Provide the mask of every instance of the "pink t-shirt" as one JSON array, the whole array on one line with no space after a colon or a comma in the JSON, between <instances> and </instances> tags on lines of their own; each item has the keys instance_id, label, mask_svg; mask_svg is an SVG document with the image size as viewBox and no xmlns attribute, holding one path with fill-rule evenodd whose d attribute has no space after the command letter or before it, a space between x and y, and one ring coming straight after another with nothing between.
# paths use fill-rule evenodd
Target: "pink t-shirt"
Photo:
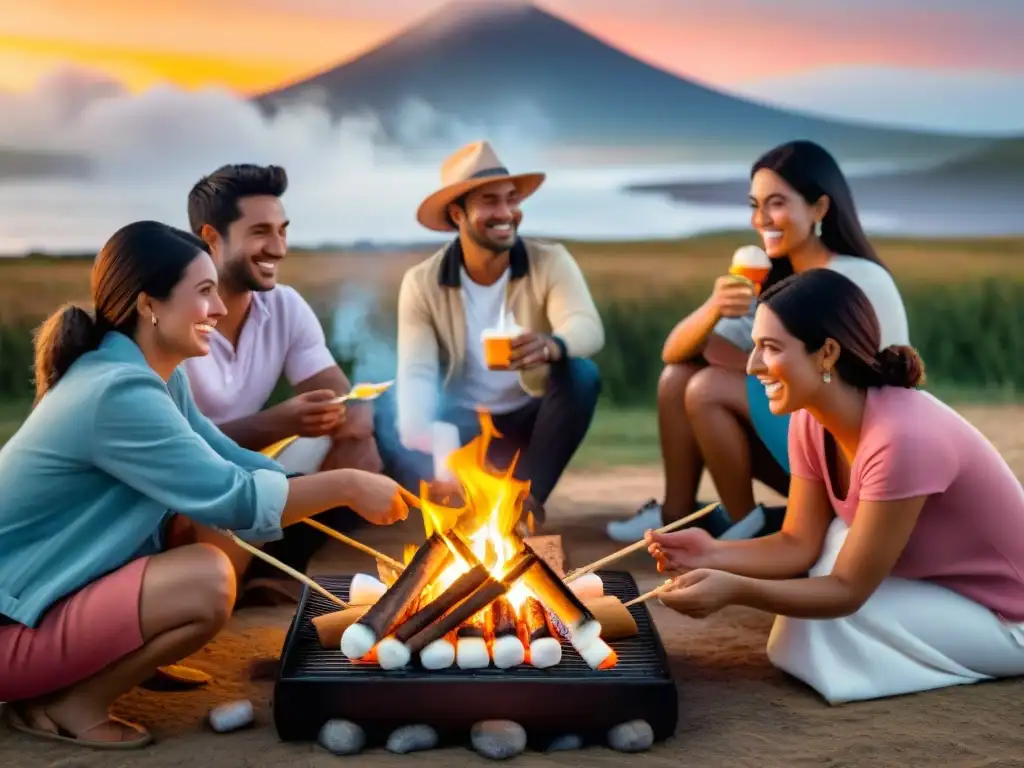
<instances>
[{"instance_id":1,"label":"pink t-shirt","mask_svg":"<svg viewBox=\"0 0 1024 768\"><path fill-rule=\"evenodd\" d=\"M1001 456L983 435L955 411L925 391L886 387L869 389L862 423L860 443L851 468L850 485L846 500L836 498L826 465L824 429L806 410L793 414L789 434L789 453L792 475L824 483L837 516L851 526L859 501L888 501L928 495L914 530L891 575L898 577L931 581L978 602L1009 621L1024 621L1024 489Z\"/></svg>"},{"instance_id":2,"label":"pink t-shirt","mask_svg":"<svg viewBox=\"0 0 1024 768\"><path fill-rule=\"evenodd\" d=\"M251 416L263 409L282 374L293 386L336 364L327 345L324 332L313 310L296 290L287 285L279 285L270 291L253 293L253 303L239 338L237 349L223 336L216 332L211 335L209 355L186 359L185 366L193 396L201 412L218 425Z\"/></svg>"}]
</instances>

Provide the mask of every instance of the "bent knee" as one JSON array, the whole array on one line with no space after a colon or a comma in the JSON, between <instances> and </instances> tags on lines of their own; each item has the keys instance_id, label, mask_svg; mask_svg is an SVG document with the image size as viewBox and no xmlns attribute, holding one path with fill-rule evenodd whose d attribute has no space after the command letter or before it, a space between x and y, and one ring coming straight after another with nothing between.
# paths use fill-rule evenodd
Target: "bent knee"
<instances>
[{"instance_id":1,"label":"bent knee","mask_svg":"<svg viewBox=\"0 0 1024 768\"><path fill-rule=\"evenodd\" d=\"M736 389L737 383L744 388L741 396L745 397L745 385L743 381L743 374L716 366L710 366L702 369L694 374L687 383L683 399L687 412L691 415L710 406L724 406L735 408L734 402L739 395Z\"/></svg>"},{"instance_id":2,"label":"bent knee","mask_svg":"<svg viewBox=\"0 0 1024 768\"><path fill-rule=\"evenodd\" d=\"M659 377L658 386L659 399L666 399L681 404L688 384L692 377L704 369L698 363L684 362L666 364Z\"/></svg>"},{"instance_id":3,"label":"bent knee","mask_svg":"<svg viewBox=\"0 0 1024 768\"><path fill-rule=\"evenodd\" d=\"M595 408L601 392L602 384L599 369L593 360L582 358L577 358L570 361L570 369L571 387L573 394L573 402L582 410L591 410Z\"/></svg>"},{"instance_id":4,"label":"bent knee","mask_svg":"<svg viewBox=\"0 0 1024 768\"><path fill-rule=\"evenodd\" d=\"M197 619L219 627L226 623L230 616L235 602L237 577L234 566L227 554L215 545L206 543L195 544L194 561L190 565L190 592L196 601Z\"/></svg>"}]
</instances>

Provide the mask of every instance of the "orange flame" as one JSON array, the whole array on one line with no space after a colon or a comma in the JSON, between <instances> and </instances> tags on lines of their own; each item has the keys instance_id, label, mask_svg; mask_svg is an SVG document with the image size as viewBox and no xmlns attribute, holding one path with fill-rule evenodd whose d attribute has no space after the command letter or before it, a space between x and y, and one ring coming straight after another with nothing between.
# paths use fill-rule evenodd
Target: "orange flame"
<instances>
[{"instance_id":1,"label":"orange flame","mask_svg":"<svg viewBox=\"0 0 1024 768\"><path fill-rule=\"evenodd\" d=\"M447 464L462 488L463 505L457 508L430 501L427 483L421 484L421 502L426 536L431 536L435 531L443 533L455 530L468 541L473 553L495 578L500 578L513 559L523 548L523 542L514 531L522 515L523 505L529 493L530 483L514 478L514 472L519 456L517 452L507 470L497 470L486 459L493 438L502 436L495 427L488 411L479 410L481 434L449 456ZM469 569L470 565L457 556L456 561L442 572L431 586L436 595L445 589ZM529 593L525 586L517 583L507 596L517 611Z\"/></svg>"}]
</instances>

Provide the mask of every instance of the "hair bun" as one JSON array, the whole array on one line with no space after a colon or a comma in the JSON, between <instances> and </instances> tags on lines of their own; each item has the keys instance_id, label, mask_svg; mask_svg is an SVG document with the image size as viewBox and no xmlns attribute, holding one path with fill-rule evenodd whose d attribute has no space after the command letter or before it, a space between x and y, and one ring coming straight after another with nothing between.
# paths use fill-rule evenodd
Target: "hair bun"
<instances>
[{"instance_id":1,"label":"hair bun","mask_svg":"<svg viewBox=\"0 0 1024 768\"><path fill-rule=\"evenodd\" d=\"M885 385L909 388L915 387L923 383L925 379L924 363L920 356L914 348L902 345L892 345L881 351L877 358L879 363L881 376Z\"/></svg>"}]
</instances>

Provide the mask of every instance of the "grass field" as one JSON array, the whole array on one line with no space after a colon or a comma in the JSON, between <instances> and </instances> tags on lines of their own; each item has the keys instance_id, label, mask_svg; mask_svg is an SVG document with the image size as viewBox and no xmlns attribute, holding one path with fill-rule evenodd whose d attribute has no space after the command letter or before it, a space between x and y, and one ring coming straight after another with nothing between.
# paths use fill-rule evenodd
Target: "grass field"
<instances>
[{"instance_id":1,"label":"grass field","mask_svg":"<svg viewBox=\"0 0 1024 768\"><path fill-rule=\"evenodd\" d=\"M610 243L566 243L581 265L598 300L669 297L699 285L709 289L714 279L725 271L734 248L755 241L751 233L745 231L682 240ZM1024 279L1024 238L1000 238L965 240L875 239L874 244L899 283L920 285L956 283L1000 276ZM295 287L314 303L322 306L334 303L343 287L359 286L386 300L394 300L403 271L429 255L430 249L409 252L379 253L374 252L292 253L281 267L281 280ZM88 302L91 259L32 258L24 259L0 259L0 324L43 317L65 301Z\"/></svg>"},{"instance_id":2,"label":"grass field","mask_svg":"<svg viewBox=\"0 0 1024 768\"><path fill-rule=\"evenodd\" d=\"M743 231L676 241L601 243L566 243L581 265L598 302L650 298L668 302L670 310L674 297L706 291L723 271L734 248L752 241L752 234ZM930 285L945 291L991 277L1024 283L1024 238L959 240L873 239L877 249L901 286L928 291ZM294 286L322 311L335 307L343 289L361 288L383 303L393 303L403 271L430 254L431 250L389 253L353 252L292 254L282 265L282 281ZM0 259L0 326L34 322L66 301L88 302L91 259ZM652 463L658 460L657 418L650 407L625 408L602 405L592 429L573 465L578 467ZM934 392L951 403L1016 402L1020 397L1012 390L953 388L938 383ZM0 402L0 444L10 437L28 411L27 401ZM637 339L626 336L617 343L635 347ZM957 339L939 339L940 347L958 344ZM625 370L633 382L636 368L628 363ZM660 347L660 337L651 349Z\"/></svg>"}]
</instances>

